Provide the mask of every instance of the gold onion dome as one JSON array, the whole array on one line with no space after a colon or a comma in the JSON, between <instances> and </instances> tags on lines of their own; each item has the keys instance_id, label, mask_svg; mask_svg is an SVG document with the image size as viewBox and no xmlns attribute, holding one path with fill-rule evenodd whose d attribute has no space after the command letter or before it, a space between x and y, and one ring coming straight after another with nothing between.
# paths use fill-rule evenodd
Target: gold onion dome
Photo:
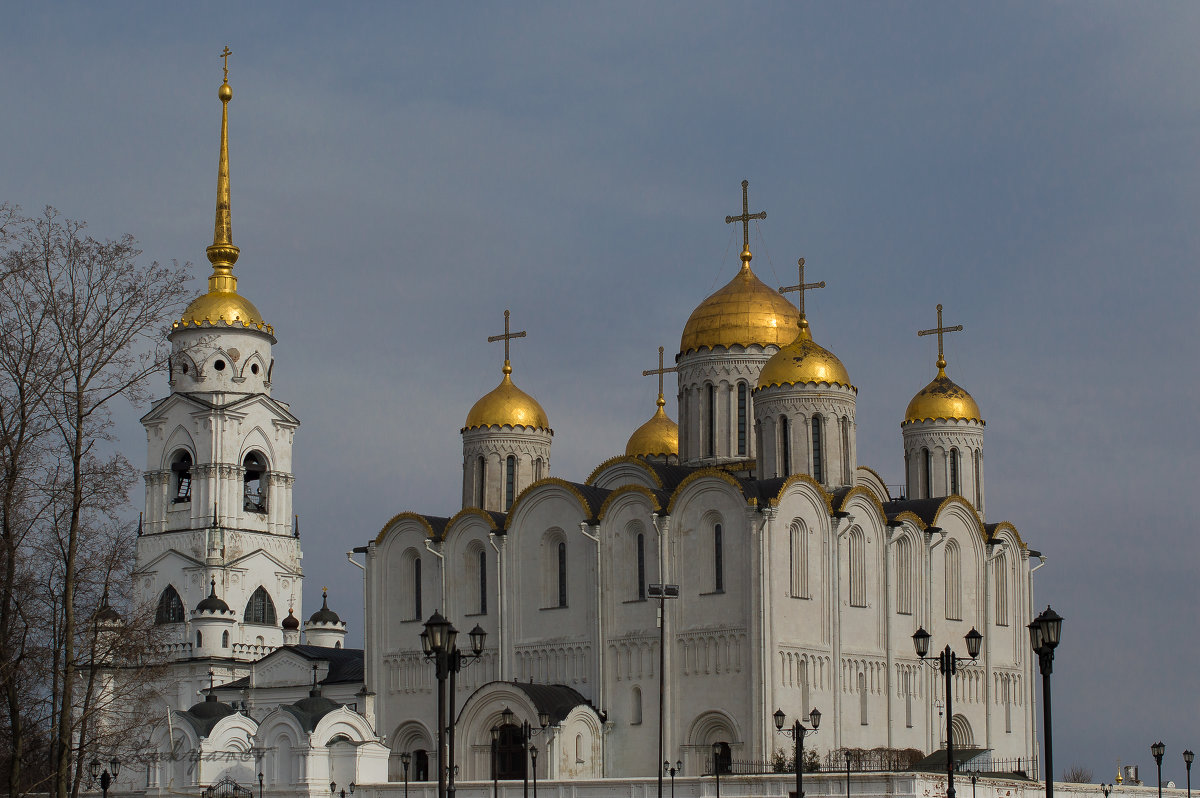
<instances>
[{"instance_id":1,"label":"gold onion dome","mask_svg":"<svg viewBox=\"0 0 1200 798\"><path fill-rule=\"evenodd\" d=\"M679 435L678 425L667 416L664 409L665 401L660 393L657 402L657 410L652 418L638 428L630 437L625 452L627 456L641 456L646 457L679 455L678 441Z\"/></svg>"},{"instance_id":2,"label":"gold onion dome","mask_svg":"<svg viewBox=\"0 0 1200 798\"><path fill-rule=\"evenodd\" d=\"M759 345L764 346L771 345L782 346L795 338L798 332L799 315L795 307L776 291L769 288L749 268L752 255L747 247L741 253L742 268L730 282L703 301L689 317L681 338L680 353L686 353L707 348Z\"/></svg>"},{"instance_id":3,"label":"gold onion dome","mask_svg":"<svg viewBox=\"0 0 1200 798\"><path fill-rule=\"evenodd\" d=\"M524 427L530 429L549 429L548 419L544 410L534 398L515 386L510 377L512 369L507 359L502 370L504 375L501 382L497 387L477 401L468 413L463 431L494 426Z\"/></svg>"},{"instance_id":4,"label":"gold onion dome","mask_svg":"<svg viewBox=\"0 0 1200 798\"><path fill-rule=\"evenodd\" d=\"M813 341L807 320L802 317L799 322L799 332L794 339L768 360L760 373L757 388L814 383L822 383L852 387L848 373L841 361L833 354Z\"/></svg>"},{"instance_id":5,"label":"gold onion dome","mask_svg":"<svg viewBox=\"0 0 1200 798\"><path fill-rule=\"evenodd\" d=\"M175 328L192 326L225 324L231 326L253 327L273 334L273 328L264 322L262 315L252 302L237 293L237 279L233 272L240 250L232 242L228 142L228 104L232 97L232 91L227 81L227 68L226 77L218 93L222 106L218 184L213 244L207 248L206 255L214 270L208 280L208 292L198 297L189 304L179 321L173 324ZM225 55L231 54L227 49Z\"/></svg>"},{"instance_id":6,"label":"gold onion dome","mask_svg":"<svg viewBox=\"0 0 1200 798\"><path fill-rule=\"evenodd\" d=\"M978 404L967 391L956 384L945 373L946 360L942 359L937 362L938 374L931 382L915 395L908 405L902 426L912 423L930 420L966 420L984 423Z\"/></svg>"}]
</instances>

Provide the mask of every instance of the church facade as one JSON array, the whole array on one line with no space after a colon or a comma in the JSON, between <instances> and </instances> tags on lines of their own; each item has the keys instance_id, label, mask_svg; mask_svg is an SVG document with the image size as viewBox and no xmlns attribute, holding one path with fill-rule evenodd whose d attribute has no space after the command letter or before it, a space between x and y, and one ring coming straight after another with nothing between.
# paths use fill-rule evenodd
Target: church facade
<instances>
[{"instance_id":1,"label":"church facade","mask_svg":"<svg viewBox=\"0 0 1200 798\"><path fill-rule=\"evenodd\" d=\"M424 621L436 609L464 632L475 624L488 633L482 657L458 674L450 710L457 721L454 761L465 780L490 777L492 735L507 708L535 728L549 715L538 771L543 779L652 776L664 761L682 760L684 776L711 772L716 743L725 767L760 765L792 743L776 731L772 714L782 708L790 723L816 707L823 716L820 734L806 744L821 753L844 748L939 750L945 743L943 677L918 661L911 636L921 628L965 655L964 636L973 628L984 635L981 657L955 675L952 726L955 745L990 749L995 758L1027 760L1036 755L1033 666L1024 626L1033 615L1030 551L1014 526L984 518L983 419L973 398L946 376L941 337L955 328L937 327L937 376L910 401L901 424L906 486L894 497L877 473L856 461L855 388L842 361L814 341L803 309L805 292L824 285L806 283L800 261L799 309L754 276L746 233L740 269L729 283L699 304L684 326L674 368L645 372L677 374L678 427L665 415L661 383L657 412L629 438L625 455L604 461L581 483L550 476L551 429L544 408L512 382L506 310L502 383L472 406L463 429L463 507L451 516L399 512L366 547L366 682L375 695L377 728L392 751L392 779L403 752L428 758L435 750L436 682L419 643ZM663 627L651 585L678 586L678 597L663 601ZM501 766L501 777L520 777L519 765ZM664 721L659 751L660 662ZM750 221L743 183L743 215L726 221Z\"/></svg>"}]
</instances>

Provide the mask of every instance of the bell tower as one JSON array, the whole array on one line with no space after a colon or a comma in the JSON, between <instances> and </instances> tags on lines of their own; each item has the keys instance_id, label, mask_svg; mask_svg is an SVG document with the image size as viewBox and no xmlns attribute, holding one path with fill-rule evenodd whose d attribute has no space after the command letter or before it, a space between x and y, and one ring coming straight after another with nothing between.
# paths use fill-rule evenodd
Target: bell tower
<instances>
[{"instance_id":1,"label":"bell tower","mask_svg":"<svg viewBox=\"0 0 1200 798\"><path fill-rule=\"evenodd\" d=\"M206 253L212 268L206 292L193 300L169 332L168 392L141 420L147 434L145 513L137 544L136 589L156 610L156 622L165 628L169 657L178 662L172 674L173 705L190 707L210 668L233 679L246 672L238 663L249 663L284 643L282 608L300 609L302 578L300 545L292 507L292 443L300 421L272 394L274 329L250 301L238 293L234 267L241 251L232 242L228 133L229 86L226 47L224 79L217 93L222 106L217 194L213 242Z\"/></svg>"}]
</instances>

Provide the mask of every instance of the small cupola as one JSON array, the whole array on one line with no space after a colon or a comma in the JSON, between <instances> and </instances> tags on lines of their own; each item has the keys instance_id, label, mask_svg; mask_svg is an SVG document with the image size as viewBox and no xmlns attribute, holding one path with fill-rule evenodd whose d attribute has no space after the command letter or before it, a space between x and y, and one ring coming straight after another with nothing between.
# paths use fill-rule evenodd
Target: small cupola
<instances>
[{"instance_id":1,"label":"small cupola","mask_svg":"<svg viewBox=\"0 0 1200 798\"><path fill-rule=\"evenodd\" d=\"M312 614L304 626L305 640L308 645L342 649L347 628L347 624L341 620L339 615L328 607L327 588L323 588L323 599L321 608Z\"/></svg>"},{"instance_id":2,"label":"small cupola","mask_svg":"<svg viewBox=\"0 0 1200 798\"><path fill-rule=\"evenodd\" d=\"M679 425L670 419L665 412L665 404L663 380L664 374L676 372L676 368L665 368L663 362L665 349L661 345L658 349L659 364L657 369L643 371L643 376L658 375L658 386L657 409L653 416L636 430L628 440L625 452L626 456L633 456L674 465L678 463L679 447Z\"/></svg>"}]
</instances>

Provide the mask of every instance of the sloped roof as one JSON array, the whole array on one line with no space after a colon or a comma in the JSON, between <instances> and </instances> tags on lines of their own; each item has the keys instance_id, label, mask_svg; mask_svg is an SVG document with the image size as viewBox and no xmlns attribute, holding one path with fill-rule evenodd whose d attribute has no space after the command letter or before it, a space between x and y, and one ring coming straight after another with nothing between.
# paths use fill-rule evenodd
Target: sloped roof
<instances>
[{"instance_id":1,"label":"sloped roof","mask_svg":"<svg viewBox=\"0 0 1200 798\"><path fill-rule=\"evenodd\" d=\"M539 714L544 712L549 716L551 724L556 724L562 721L576 706L583 705L592 706L590 702L574 689L564 685L552 685L546 684L513 682L513 686L519 689L527 695Z\"/></svg>"}]
</instances>

